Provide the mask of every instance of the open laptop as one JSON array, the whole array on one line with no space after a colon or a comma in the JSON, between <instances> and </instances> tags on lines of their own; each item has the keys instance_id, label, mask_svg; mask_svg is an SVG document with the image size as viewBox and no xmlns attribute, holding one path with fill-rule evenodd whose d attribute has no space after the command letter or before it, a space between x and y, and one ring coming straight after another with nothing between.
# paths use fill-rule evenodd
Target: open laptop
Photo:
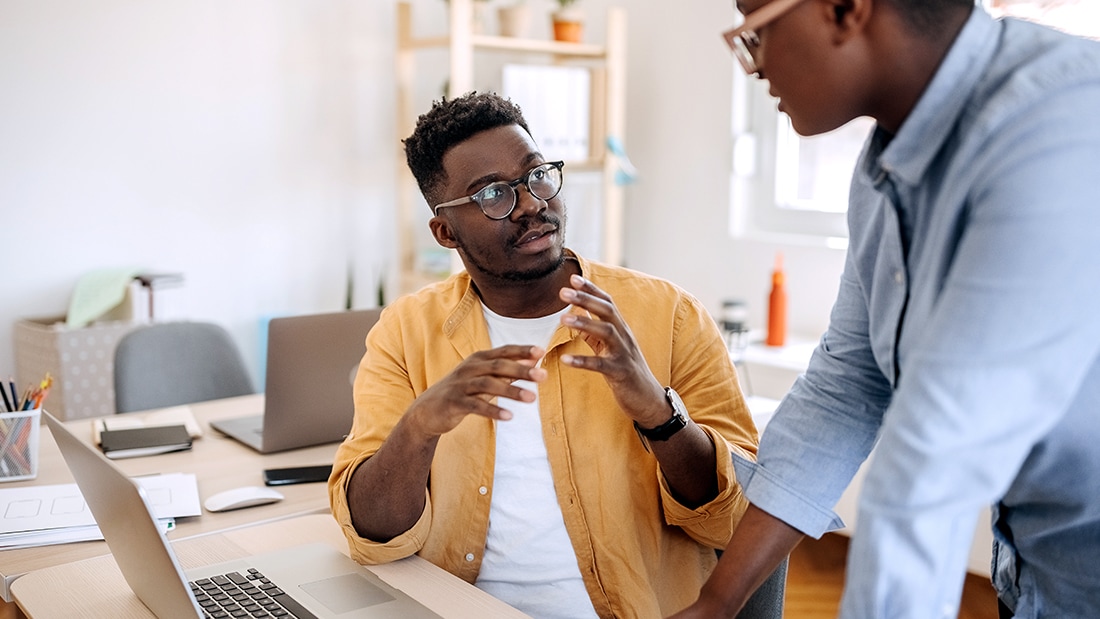
<instances>
[{"instance_id":1,"label":"open laptop","mask_svg":"<svg viewBox=\"0 0 1100 619\"><path fill-rule=\"evenodd\" d=\"M277 604L293 616L348 619L403 618L439 618L436 614L327 544L304 545L184 572L165 536L162 534L144 491L100 452L78 438L53 416L43 411L49 428L127 583L142 602L160 619L214 617L216 613L203 614L214 598L223 596L213 589L220 583L234 582L233 587L247 595L246 604ZM274 593L269 603L256 597L262 589Z\"/></svg>"},{"instance_id":2,"label":"open laptop","mask_svg":"<svg viewBox=\"0 0 1100 619\"><path fill-rule=\"evenodd\" d=\"M369 309L276 318L269 320L268 331L264 410L262 414L215 421L210 426L262 453L268 453L339 441L350 431L354 410L352 384L360 361L365 353L366 334L379 318L381 309Z\"/></svg>"}]
</instances>

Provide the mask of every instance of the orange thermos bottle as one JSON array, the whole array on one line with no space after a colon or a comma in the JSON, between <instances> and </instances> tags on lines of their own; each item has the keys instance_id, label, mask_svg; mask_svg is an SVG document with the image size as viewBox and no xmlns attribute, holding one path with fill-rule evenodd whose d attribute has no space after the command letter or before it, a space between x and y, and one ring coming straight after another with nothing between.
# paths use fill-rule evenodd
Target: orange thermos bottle
<instances>
[{"instance_id":1,"label":"orange thermos bottle","mask_svg":"<svg viewBox=\"0 0 1100 619\"><path fill-rule=\"evenodd\" d=\"M777 253L774 270L772 274L772 286L769 298L766 342L767 346L783 346L785 341L786 327L787 298L784 283L784 275L782 263L782 253Z\"/></svg>"}]
</instances>

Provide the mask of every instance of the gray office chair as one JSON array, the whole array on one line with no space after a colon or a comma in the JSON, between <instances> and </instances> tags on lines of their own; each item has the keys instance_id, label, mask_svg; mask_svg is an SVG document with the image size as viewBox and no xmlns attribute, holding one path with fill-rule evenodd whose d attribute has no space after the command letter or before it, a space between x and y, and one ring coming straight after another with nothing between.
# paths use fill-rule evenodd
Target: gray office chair
<instances>
[{"instance_id":1,"label":"gray office chair","mask_svg":"<svg viewBox=\"0 0 1100 619\"><path fill-rule=\"evenodd\" d=\"M737 619L782 619L784 611L785 587L789 560L785 558L771 575L756 591L737 615Z\"/></svg>"},{"instance_id":2,"label":"gray office chair","mask_svg":"<svg viewBox=\"0 0 1100 619\"><path fill-rule=\"evenodd\" d=\"M130 332L120 340L114 355L114 380L116 409L119 413L178 405L255 393L254 388L239 351L226 330L217 324L198 322L170 322L149 325Z\"/></svg>"}]
</instances>

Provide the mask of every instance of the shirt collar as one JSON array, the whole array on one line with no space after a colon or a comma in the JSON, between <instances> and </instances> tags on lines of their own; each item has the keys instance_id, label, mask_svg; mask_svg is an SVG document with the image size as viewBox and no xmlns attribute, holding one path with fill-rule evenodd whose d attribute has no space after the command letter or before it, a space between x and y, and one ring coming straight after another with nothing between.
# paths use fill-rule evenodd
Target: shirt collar
<instances>
[{"instance_id":1,"label":"shirt collar","mask_svg":"<svg viewBox=\"0 0 1100 619\"><path fill-rule=\"evenodd\" d=\"M887 142L883 131L877 127L869 144L868 156L864 158L864 172L874 183L885 173L910 186L918 184L950 135L978 83L992 59L997 46L999 27L992 17L982 9L975 7L932 79L896 135Z\"/></svg>"}]
</instances>

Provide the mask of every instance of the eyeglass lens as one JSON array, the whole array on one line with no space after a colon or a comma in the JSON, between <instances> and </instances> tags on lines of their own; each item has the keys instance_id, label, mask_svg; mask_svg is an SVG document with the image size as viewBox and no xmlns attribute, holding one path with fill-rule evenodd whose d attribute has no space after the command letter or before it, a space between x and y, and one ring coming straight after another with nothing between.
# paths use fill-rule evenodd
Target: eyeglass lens
<instances>
[{"instance_id":1,"label":"eyeglass lens","mask_svg":"<svg viewBox=\"0 0 1100 619\"><path fill-rule=\"evenodd\" d=\"M758 68L753 53L760 46L760 41L755 31L751 30L745 30L730 39L731 47L736 57L746 72L751 75L757 72Z\"/></svg>"},{"instance_id":2,"label":"eyeglass lens","mask_svg":"<svg viewBox=\"0 0 1100 619\"><path fill-rule=\"evenodd\" d=\"M485 215L493 219L502 219L510 214L516 203L517 197L516 187L521 183L525 185L529 193L541 200L549 200L555 197L562 187L562 170L552 162L537 167L529 171L523 178L510 182L497 182L489 185L472 196L473 200L477 203Z\"/></svg>"}]
</instances>

